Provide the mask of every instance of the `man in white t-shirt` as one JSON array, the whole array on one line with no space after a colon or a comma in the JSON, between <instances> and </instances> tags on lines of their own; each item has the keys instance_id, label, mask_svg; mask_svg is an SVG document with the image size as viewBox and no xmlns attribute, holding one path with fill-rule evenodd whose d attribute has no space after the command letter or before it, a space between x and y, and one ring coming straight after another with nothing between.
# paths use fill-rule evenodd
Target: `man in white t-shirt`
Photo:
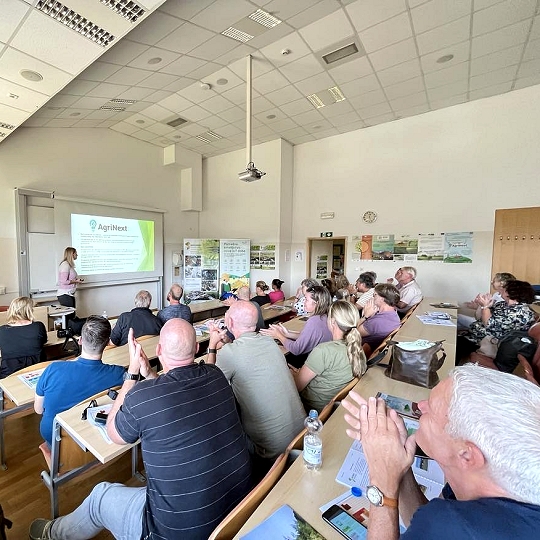
<instances>
[{"instance_id":1,"label":"man in white t-shirt","mask_svg":"<svg viewBox=\"0 0 540 540\"><path fill-rule=\"evenodd\" d=\"M415 267L405 266L397 270L394 277L397 282L396 288L397 288L400 294L400 300L397 305L397 310L401 317L422 300L422 292L416 281L416 277L417 273ZM389 282L394 281L390 277Z\"/></svg>"}]
</instances>

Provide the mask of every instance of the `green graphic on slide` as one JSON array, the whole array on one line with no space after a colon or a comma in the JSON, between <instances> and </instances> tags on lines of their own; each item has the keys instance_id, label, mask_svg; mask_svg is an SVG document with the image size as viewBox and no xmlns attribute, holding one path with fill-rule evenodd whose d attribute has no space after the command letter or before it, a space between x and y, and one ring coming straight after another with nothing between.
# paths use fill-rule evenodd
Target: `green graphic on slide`
<instances>
[{"instance_id":1,"label":"green graphic on slide","mask_svg":"<svg viewBox=\"0 0 540 540\"><path fill-rule=\"evenodd\" d=\"M138 271L154 271L154 221L138 220L138 223L145 249L145 255L141 261Z\"/></svg>"}]
</instances>

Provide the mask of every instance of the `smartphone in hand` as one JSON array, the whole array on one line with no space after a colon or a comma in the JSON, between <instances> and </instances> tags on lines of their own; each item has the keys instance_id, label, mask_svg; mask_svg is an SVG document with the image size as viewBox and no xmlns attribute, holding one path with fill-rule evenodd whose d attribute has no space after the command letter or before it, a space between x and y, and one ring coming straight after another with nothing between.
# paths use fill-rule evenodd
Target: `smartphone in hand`
<instances>
[{"instance_id":1,"label":"smartphone in hand","mask_svg":"<svg viewBox=\"0 0 540 540\"><path fill-rule=\"evenodd\" d=\"M367 539L367 528L339 506L333 505L328 510L323 513L322 518L343 536L350 540L358 540Z\"/></svg>"}]
</instances>

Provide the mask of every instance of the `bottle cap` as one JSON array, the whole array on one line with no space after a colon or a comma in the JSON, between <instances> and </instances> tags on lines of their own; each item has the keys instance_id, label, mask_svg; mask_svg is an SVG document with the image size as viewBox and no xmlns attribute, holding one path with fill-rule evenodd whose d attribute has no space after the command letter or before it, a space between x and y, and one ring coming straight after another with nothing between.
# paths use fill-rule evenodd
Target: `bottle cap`
<instances>
[{"instance_id":1,"label":"bottle cap","mask_svg":"<svg viewBox=\"0 0 540 540\"><path fill-rule=\"evenodd\" d=\"M318 416L318 412L315 410L313 409L309 411L309 417L312 418L317 418Z\"/></svg>"},{"instance_id":2,"label":"bottle cap","mask_svg":"<svg viewBox=\"0 0 540 540\"><path fill-rule=\"evenodd\" d=\"M361 488L357 487L352 487L351 490L351 494L356 497L360 497L362 496L362 492Z\"/></svg>"}]
</instances>

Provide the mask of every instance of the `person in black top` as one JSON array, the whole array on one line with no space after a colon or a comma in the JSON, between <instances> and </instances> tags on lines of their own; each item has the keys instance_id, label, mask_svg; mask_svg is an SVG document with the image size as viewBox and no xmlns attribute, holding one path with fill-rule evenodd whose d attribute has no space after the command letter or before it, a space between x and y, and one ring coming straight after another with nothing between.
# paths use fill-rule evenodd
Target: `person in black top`
<instances>
[{"instance_id":1,"label":"person in black top","mask_svg":"<svg viewBox=\"0 0 540 540\"><path fill-rule=\"evenodd\" d=\"M149 308L151 304L152 298L151 293L145 290L140 290L135 297L135 308L129 312L125 312L121 314L111 334L111 344L118 346L125 345L128 341L129 328L133 328L135 339L144 335L159 335L162 324Z\"/></svg>"},{"instance_id":2,"label":"person in black top","mask_svg":"<svg viewBox=\"0 0 540 540\"><path fill-rule=\"evenodd\" d=\"M271 302L270 298L266 291L270 290L268 286L264 281L256 281L256 295L250 300L255 302L261 306L272 303Z\"/></svg>"},{"instance_id":3,"label":"person in black top","mask_svg":"<svg viewBox=\"0 0 540 540\"><path fill-rule=\"evenodd\" d=\"M0 367L0 378L4 378L18 370L42 361L46 360L43 349L44 345L47 341L47 333L44 324L39 321L34 321L33 312L34 305L32 299L25 297L18 297L11 302L7 314L7 324L0 327L0 350L2 355Z\"/></svg>"}]
</instances>

